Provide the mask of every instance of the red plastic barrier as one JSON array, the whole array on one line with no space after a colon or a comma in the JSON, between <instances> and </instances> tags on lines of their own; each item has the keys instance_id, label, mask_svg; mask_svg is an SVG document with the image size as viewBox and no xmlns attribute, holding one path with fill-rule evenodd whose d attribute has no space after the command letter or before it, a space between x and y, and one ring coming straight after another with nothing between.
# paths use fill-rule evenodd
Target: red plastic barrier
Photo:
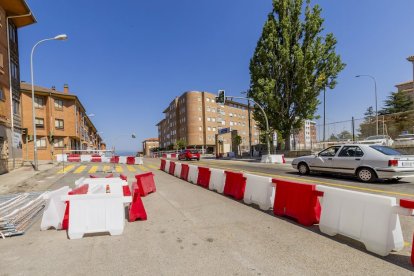
<instances>
[{"instance_id":1,"label":"red plastic barrier","mask_svg":"<svg viewBox=\"0 0 414 276\"><path fill-rule=\"evenodd\" d=\"M121 177L119 178L125 181L127 181L127 176L126 176L122 174L121 173L119 177Z\"/></svg>"},{"instance_id":2,"label":"red plastic barrier","mask_svg":"<svg viewBox=\"0 0 414 276\"><path fill-rule=\"evenodd\" d=\"M67 159L69 163L70 162L80 162L81 160L80 155L78 154L69 154Z\"/></svg>"},{"instance_id":3,"label":"red plastic barrier","mask_svg":"<svg viewBox=\"0 0 414 276\"><path fill-rule=\"evenodd\" d=\"M165 169L166 164L166 160L162 159L161 158L160 170L164 171Z\"/></svg>"},{"instance_id":4,"label":"red plastic barrier","mask_svg":"<svg viewBox=\"0 0 414 276\"><path fill-rule=\"evenodd\" d=\"M181 164L181 171L180 178L186 181L188 181L189 167L189 165L187 164Z\"/></svg>"},{"instance_id":5,"label":"red plastic barrier","mask_svg":"<svg viewBox=\"0 0 414 276\"><path fill-rule=\"evenodd\" d=\"M167 158L167 154L162 154L162 158Z\"/></svg>"},{"instance_id":6,"label":"red plastic barrier","mask_svg":"<svg viewBox=\"0 0 414 276\"><path fill-rule=\"evenodd\" d=\"M402 207L408 209L414 210L414 200L404 199L400 199L400 207ZM411 256L411 263L414 267L414 233L413 235L412 245Z\"/></svg>"},{"instance_id":7,"label":"red plastic barrier","mask_svg":"<svg viewBox=\"0 0 414 276\"><path fill-rule=\"evenodd\" d=\"M101 156L99 155L92 155L91 158L91 162L102 162Z\"/></svg>"},{"instance_id":8,"label":"red plastic barrier","mask_svg":"<svg viewBox=\"0 0 414 276\"><path fill-rule=\"evenodd\" d=\"M66 203L66 205L64 217L62 221L62 230L67 230L69 225L69 210L70 204L68 200ZM85 194L88 192L89 185L87 184L83 184L85 185L79 186L78 188L71 190L73 191L68 192L68 195Z\"/></svg>"},{"instance_id":9,"label":"red plastic barrier","mask_svg":"<svg viewBox=\"0 0 414 276\"><path fill-rule=\"evenodd\" d=\"M171 154L171 158L176 158L176 154L174 153L175 154Z\"/></svg>"},{"instance_id":10,"label":"red plastic barrier","mask_svg":"<svg viewBox=\"0 0 414 276\"><path fill-rule=\"evenodd\" d=\"M141 196L145 196L148 194L156 191L156 188L154 180L154 175L152 172L148 172L143 174L135 175L137 182L136 182L139 188L140 194Z\"/></svg>"},{"instance_id":11,"label":"red plastic barrier","mask_svg":"<svg viewBox=\"0 0 414 276\"><path fill-rule=\"evenodd\" d=\"M112 156L110 159L110 163L119 163L119 156Z\"/></svg>"},{"instance_id":12,"label":"red plastic barrier","mask_svg":"<svg viewBox=\"0 0 414 276\"><path fill-rule=\"evenodd\" d=\"M108 175L104 177L106 178L112 178L115 176L112 174L108 174ZM90 178L100 178L97 176L93 175L89 175ZM120 175L121 180L122 178L121 176L123 175ZM122 179L124 180L126 180L126 179ZM124 177L126 177L125 175Z\"/></svg>"},{"instance_id":13,"label":"red plastic barrier","mask_svg":"<svg viewBox=\"0 0 414 276\"><path fill-rule=\"evenodd\" d=\"M237 173L233 172L225 171L226 177L224 189L223 193L226 195L232 196L233 197L237 200L239 200L243 199L245 190L246 183L246 179L243 175L243 173Z\"/></svg>"},{"instance_id":14,"label":"red plastic barrier","mask_svg":"<svg viewBox=\"0 0 414 276\"><path fill-rule=\"evenodd\" d=\"M175 162L171 161L170 164L169 169L169 173L170 175L174 175L175 167L176 166Z\"/></svg>"},{"instance_id":15,"label":"red plastic barrier","mask_svg":"<svg viewBox=\"0 0 414 276\"><path fill-rule=\"evenodd\" d=\"M273 211L275 215L282 216L286 216L294 218L302 225L309 226L319 223L321 208L318 197L323 195L323 193L316 190L316 185L299 183L288 181L272 179L272 183L276 183L276 193Z\"/></svg>"},{"instance_id":16,"label":"red plastic barrier","mask_svg":"<svg viewBox=\"0 0 414 276\"><path fill-rule=\"evenodd\" d=\"M106 178L113 178L115 176L112 174L108 174L108 175L104 177Z\"/></svg>"},{"instance_id":17,"label":"red plastic barrier","mask_svg":"<svg viewBox=\"0 0 414 276\"><path fill-rule=\"evenodd\" d=\"M127 159L126 163L129 165L134 165L135 163L135 157L131 156L128 156Z\"/></svg>"},{"instance_id":18,"label":"red plastic barrier","mask_svg":"<svg viewBox=\"0 0 414 276\"><path fill-rule=\"evenodd\" d=\"M122 186L123 190L123 195L126 196L131 196L131 191L128 185L124 185L126 186Z\"/></svg>"},{"instance_id":19,"label":"red plastic barrier","mask_svg":"<svg viewBox=\"0 0 414 276\"><path fill-rule=\"evenodd\" d=\"M210 169L205 167L198 167L198 173L197 184L205 188L209 188L210 177L211 173Z\"/></svg>"},{"instance_id":20,"label":"red plastic barrier","mask_svg":"<svg viewBox=\"0 0 414 276\"><path fill-rule=\"evenodd\" d=\"M93 175L89 175L90 178L99 178L97 176Z\"/></svg>"},{"instance_id":21,"label":"red plastic barrier","mask_svg":"<svg viewBox=\"0 0 414 276\"><path fill-rule=\"evenodd\" d=\"M133 195L132 196L132 201L129 207L129 215L128 219L130 223L131 222L138 220L137 219L145 220L147 219L147 215L140 195L140 190L141 190L138 186L136 182L134 182L132 186Z\"/></svg>"}]
</instances>

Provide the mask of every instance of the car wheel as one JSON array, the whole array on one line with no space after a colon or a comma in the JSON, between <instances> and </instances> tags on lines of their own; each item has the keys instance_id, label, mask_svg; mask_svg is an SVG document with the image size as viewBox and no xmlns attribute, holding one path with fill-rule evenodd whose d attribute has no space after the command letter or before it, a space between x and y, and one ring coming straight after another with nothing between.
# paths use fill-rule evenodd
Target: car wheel
<instances>
[{"instance_id":1,"label":"car wheel","mask_svg":"<svg viewBox=\"0 0 414 276\"><path fill-rule=\"evenodd\" d=\"M305 175L309 174L310 171L308 165L306 163L302 162L298 164L298 170L301 175Z\"/></svg>"},{"instance_id":2,"label":"car wheel","mask_svg":"<svg viewBox=\"0 0 414 276\"><path fill-rule=\"evenodd\" d=\"M200 159L197 159L197 161L200 161Z\"/></svg>"},{"instance_id":3,"label":"car wheel","mask_svg":"<svg viewBox=\"0 0 414 276\"><path fill-rule=\"evenodd\" d=\"M357 171L357 176L360 181L365 182L371 182L375 181L376 177L376 175L374 171L372 169L368 168L362 168Z\"/></svg>"}]
</instances>

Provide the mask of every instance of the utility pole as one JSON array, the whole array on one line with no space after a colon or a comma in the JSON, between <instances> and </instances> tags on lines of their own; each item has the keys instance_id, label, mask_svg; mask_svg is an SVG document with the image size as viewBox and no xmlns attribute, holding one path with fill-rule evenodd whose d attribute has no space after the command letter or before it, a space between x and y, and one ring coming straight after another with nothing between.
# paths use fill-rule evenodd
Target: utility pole
<instances>
[{"instance_id":1,"label":"utility pole","mask_svg":"<svg viewBox=\"0 0 414 276\"><path fill-rule=\"evenodd\" d=\"M249 147L250 155L251 159L253 157L252 142L251 124L251 117L250 104L250 100L248 100L248 120L249 136Z\"/></svg>"}]
</instances>

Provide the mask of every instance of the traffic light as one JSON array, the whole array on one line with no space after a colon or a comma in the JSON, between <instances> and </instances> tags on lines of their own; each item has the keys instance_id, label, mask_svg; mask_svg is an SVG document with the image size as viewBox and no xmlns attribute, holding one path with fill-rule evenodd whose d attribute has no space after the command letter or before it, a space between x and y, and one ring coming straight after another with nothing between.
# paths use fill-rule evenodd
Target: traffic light
<instances>
[{"instance_id":1,"label":"traffic light","mask_svg":"<svg viewBox=\"0 0 414 276\"><path fill-rule=\"evenodd\" d=\"M226 97L225 96L225 90L219 90L218 92L218 96L216 98L216 102L218 103L225 104Z\"/></svg>"}]
</instances>

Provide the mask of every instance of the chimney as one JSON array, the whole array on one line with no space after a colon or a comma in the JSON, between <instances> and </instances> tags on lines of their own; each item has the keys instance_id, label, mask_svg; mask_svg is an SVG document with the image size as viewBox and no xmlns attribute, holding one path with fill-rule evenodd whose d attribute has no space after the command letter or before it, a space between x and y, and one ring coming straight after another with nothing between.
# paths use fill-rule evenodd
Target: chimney
<instances>
[{"instance_id":1,"label":"chimney","mask_svg":"<svg viewBox=\"0 0 414 276\"><path fill-rule=\"evenodd\" d=\"M64 91L62 91L66 94L69 94L69 88L68 84L64 84Z\"/></svg>"},{"instance_id":2,"label":"chimney","mask_svg":"<svg viewBox=\"0 0 414 276\"><path fill-rule=\"evenodd\" d=\"M54 86L53 86L50 88L54 91L56 91L56 87Z\"/></svg>"}]
</instances>

